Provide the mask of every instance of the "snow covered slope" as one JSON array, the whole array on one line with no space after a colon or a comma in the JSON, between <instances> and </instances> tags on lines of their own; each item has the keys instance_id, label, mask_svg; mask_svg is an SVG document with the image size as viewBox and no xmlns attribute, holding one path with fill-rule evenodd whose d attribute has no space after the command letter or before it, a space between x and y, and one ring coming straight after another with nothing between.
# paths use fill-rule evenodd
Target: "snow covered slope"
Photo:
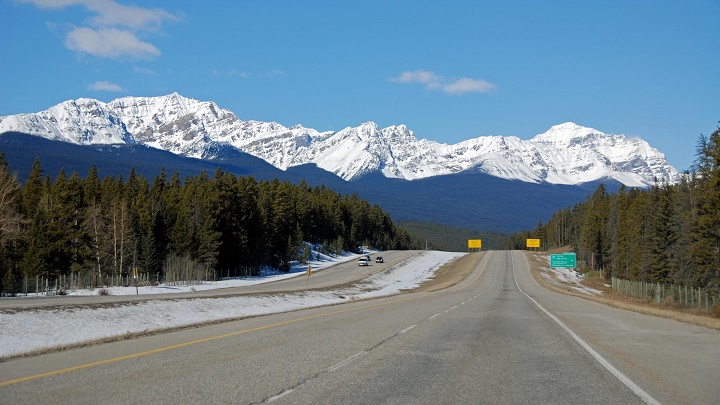
<instances>
[{"instance_id":1,"label":"snow covered slope","mask_svg":"<svg viewBox=\"0 0 720 405\"><path fill-rule=\"evenodd\" d=\"M610 178L630 186L647 186L658 180L673 183L679 179L679 173L665 160L664 155L641 139L607 134L571 123L557 125L529 140L503 136L484 136L451 145L420 139L403 124L380 129L371 121L335 132L321 132L298 125L289 128L274 122L243 121L230 111L219 107L213 102L199 101L174 94L158 97L125 97L106 103L91 99L69 100L36 114L22 114L0 117L0 133L15 131L83 145L123 143L139 143L185 156L206 159L216 158L219 151L232 147L260 158L281 169L310 163L350 181L378 171L387 177L411 180L475 170L506 179L537 183L579 184Z\"/></svg>"}]
</instances>

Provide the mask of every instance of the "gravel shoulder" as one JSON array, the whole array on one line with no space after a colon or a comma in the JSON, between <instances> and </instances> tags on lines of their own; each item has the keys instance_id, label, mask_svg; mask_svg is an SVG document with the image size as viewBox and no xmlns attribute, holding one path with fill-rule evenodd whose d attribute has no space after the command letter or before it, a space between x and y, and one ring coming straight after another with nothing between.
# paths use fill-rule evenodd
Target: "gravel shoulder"
<instances>
[{"instance_id":1,"label":"gravel shoulder","mask_svg":"<svg viewBox=\"0 0 720 405\"><path fill-rule=\"evenodd\" d=\"M645 300L637 299L620 294L605 286L603 282L592 279L583 283L602 292L602 295L591 295L579 293L568 286L559 286L551 284L541 275L540 267L547 267L547 263L538 259L537 254L542 252L535 252L523 251L530 265L532 276L538 284L550 290L564 294L571 295L601 303L613 307L674 320L708 328L720 330L720 319L698 314L693 311L679 308L662 307L649 303Z\"/></svg>"},{"instance_id":2,"label":"gravel shoulder","mask_svg":"<svg viewBox=\"0 0 720 405\"><path fill-rule=\"evenodd\" d=\"M436 271L432 279L425 282L419 287L410 291L415 292L427 292L441 290L455 285L469 276L477 266L486 252L469 253L461 257L456 260L446 264Z\"/></svg>"}]
</instances>

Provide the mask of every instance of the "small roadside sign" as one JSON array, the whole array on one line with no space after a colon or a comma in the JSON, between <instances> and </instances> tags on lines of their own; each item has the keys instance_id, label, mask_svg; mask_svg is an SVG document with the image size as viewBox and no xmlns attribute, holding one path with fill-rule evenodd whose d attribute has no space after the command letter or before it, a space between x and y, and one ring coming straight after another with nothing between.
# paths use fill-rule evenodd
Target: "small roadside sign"
<instances>
[{"instance_id":1,"label":"small roadside sign","mask_svg":"<svg viewBox=\"0 0 720 405\"><path fill-rule=\"evenodd\" d=\"M527 248L540 248L540 239L527 239Z\"/></svg>"},{"instance_id":2,"label":"small roadside sign","mask_svg":"<svg viewBox=\"0 0 720 405\"><path fill-rule=\"evenodd\" d=\"M472 239L468 240L468 248L471 249L481 249L482 245L482 241L479 239Z\"/></svg>"},{"instance_id":3,"label":"small roadside sign","mask_svg":"<svg viewBox=\"0 0 720 405\"><path fill-rule=\"evenodd\" d=\"M572 252L571 253L555 254L550 254L550 268L576 268L576 253Z\"/></svg>"}]
</instances>

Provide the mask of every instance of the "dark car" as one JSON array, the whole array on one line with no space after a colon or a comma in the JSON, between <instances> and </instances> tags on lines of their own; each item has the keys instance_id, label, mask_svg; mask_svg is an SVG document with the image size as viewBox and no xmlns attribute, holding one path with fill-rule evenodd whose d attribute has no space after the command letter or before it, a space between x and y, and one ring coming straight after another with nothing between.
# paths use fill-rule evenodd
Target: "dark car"
<instances>
[{"instance_id":1,"label":"dark car","mask_svg":"<svg viewBox=\"0 0 720 405\"><path fill-rule=\"evenodd\" d=\"M384 259L380 256L377 256L375 262L378 263L384 263Z\"/></svg>"}]
</instances>

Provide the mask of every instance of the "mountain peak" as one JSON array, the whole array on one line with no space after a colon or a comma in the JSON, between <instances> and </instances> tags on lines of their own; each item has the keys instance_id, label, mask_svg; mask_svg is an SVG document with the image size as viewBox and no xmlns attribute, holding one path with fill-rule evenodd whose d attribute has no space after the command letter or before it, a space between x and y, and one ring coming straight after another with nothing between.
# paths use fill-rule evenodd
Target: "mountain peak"
<instances>
[{"instance_id":1,"label":"mountain peak","mask_svg":"<svg viewBox=\"0 0 720 405\"><path fill-rule=\"evenodd\" d=\"M679 179L679 173L667 162L662 154L640 139L626 139L624 135L610 135L570 122L559 124L527 141L515 137L493 136L481 137L450 145L419 139L405 124L380 129L374 121L367 121L356 127L349 127L337 132L321 132L298 124L289 128L274 122L242 121L231 111L219 108L213 101L200 101L174 93L158 97L122 97L105 104L93 99L81 99L62 103L36 114L22 114L0 117L0 133L14 131L80 144L138 143L190 157L210 159L231 148L256 156L281 169L311 163L349 181L377 171L387 177L411 180L475 170L502 178L536 183L577 184L611 178L630 186L649 186L655 178L672 183Z\"/></svg>"}]
</instances>

